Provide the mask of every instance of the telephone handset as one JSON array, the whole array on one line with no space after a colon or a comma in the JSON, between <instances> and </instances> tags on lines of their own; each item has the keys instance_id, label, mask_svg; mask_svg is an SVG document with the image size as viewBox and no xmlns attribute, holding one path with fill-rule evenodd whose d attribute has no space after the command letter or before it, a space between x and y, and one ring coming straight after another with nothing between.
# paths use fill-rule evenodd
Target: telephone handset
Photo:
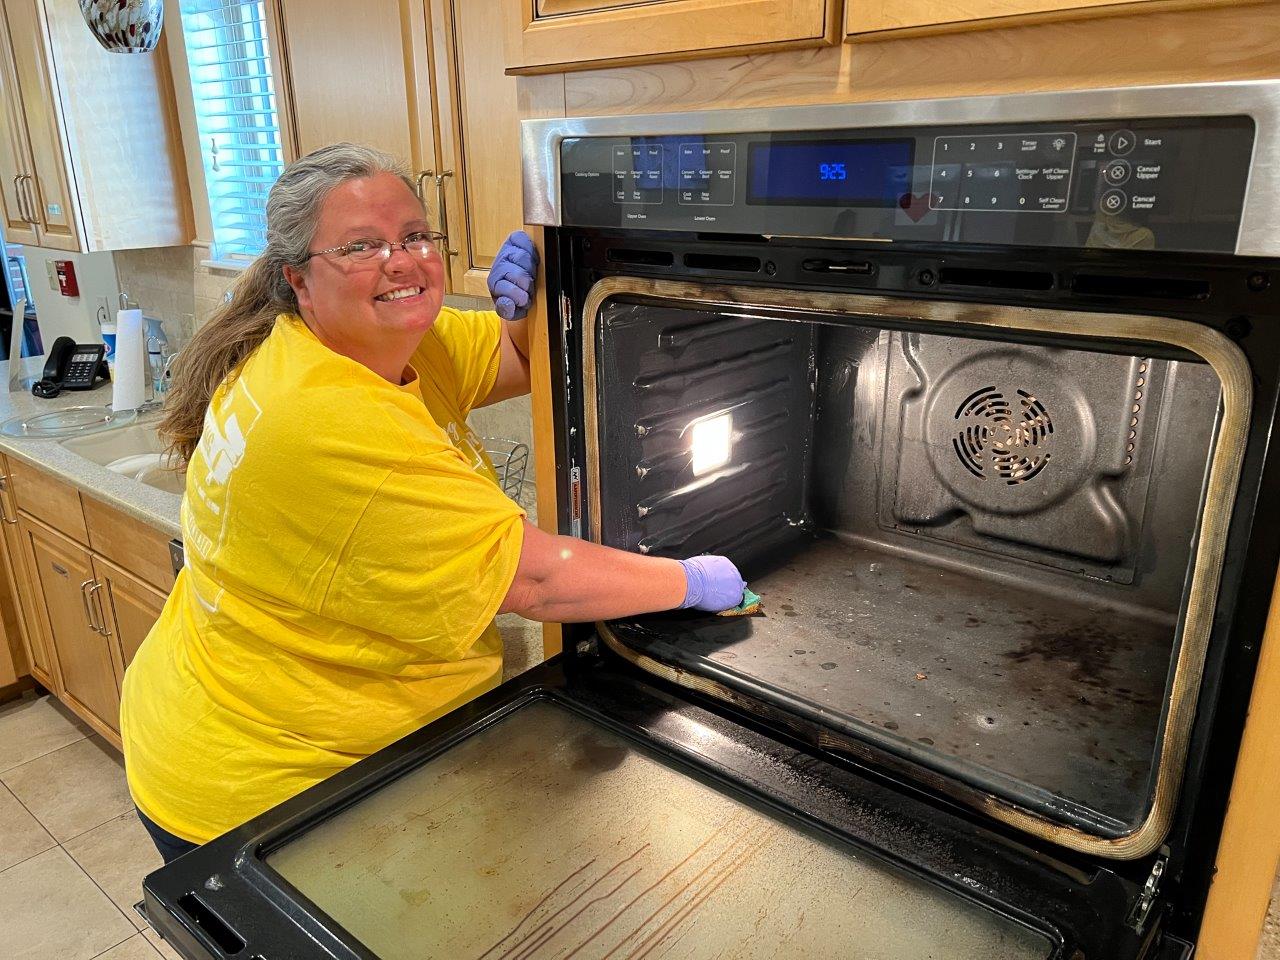
<instances>
[{"instance_id":1,"label":"telephone handset","mask_svg":"<svg viewBox=\"0 0 1280 960\"><path fill-rule=\"evenodd\" d=\"M34 396L46 398L56 397L62 389L84 390L93 388L101 380L109 380L109 375L105 355L106 347L102 344L77 344L72 338L63 336L56 339L49 351L43 373L43 378L32 386Z\"/></svg>"}]
</instances>

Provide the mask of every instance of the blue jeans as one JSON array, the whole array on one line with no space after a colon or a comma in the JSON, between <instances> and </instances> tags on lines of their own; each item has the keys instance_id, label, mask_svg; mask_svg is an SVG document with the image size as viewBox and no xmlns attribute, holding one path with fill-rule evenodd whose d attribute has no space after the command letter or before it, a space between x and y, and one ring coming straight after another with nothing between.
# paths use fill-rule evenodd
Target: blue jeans
<instances>
[{"instance_id":1,"label":"blue jeans","mask_svg":"<svg viewBox=\"0 0 1280 960\"><path fill-rule=\"evenodd\" d=\"M173 835L156 824L135 807L140 820L166 864L171 862L187 852L195 849L198 845Z\"/></svg>"}]
</instances>

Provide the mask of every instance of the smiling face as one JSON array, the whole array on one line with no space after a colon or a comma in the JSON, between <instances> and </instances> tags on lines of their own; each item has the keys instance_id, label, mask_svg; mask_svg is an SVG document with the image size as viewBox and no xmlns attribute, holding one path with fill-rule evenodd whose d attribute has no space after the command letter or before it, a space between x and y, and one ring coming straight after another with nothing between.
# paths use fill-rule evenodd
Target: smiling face
<instances>
[{"instance_id":1,"label":"smiling face","mask_svg":"<svg viewBox=\"0 0 1280 960\"><path fill-rule=\"evenodd\" d=\"M285 277L295 291L303 320L326 346L365 365L387 379L398 382L411 353L436 318L443 302L444 265L433 243L422 258L393 246L390 258L358 263L339 253L314 256L300 268L285 267ZM383 239L396 243L412 233L430 230L421 203L411 189L395 174L380 173L370 177L347 181L329 192L321 207L311 251L325 250L361 239Z\"/></svg>"}]
</instances>

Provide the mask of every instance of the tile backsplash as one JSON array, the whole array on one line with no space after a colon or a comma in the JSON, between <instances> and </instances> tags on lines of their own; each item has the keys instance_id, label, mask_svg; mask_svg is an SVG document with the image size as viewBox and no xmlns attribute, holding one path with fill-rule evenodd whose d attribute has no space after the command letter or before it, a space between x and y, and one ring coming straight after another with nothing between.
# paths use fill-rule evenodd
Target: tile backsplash
<instances>
[{"instance_id":1,"label":"tile backsplash","mask_svg":"<svg viewBox=\"0 0 1280 960\"><path fill-rule=\"evenodd\" d=\"M139 304L145 314L161 319L174 345L185 344L221 302L226 292L238 276L237 272L207 266L210 251L204 245L117 251L114 255L120 288Z\"/></svg>"}]
</instances>

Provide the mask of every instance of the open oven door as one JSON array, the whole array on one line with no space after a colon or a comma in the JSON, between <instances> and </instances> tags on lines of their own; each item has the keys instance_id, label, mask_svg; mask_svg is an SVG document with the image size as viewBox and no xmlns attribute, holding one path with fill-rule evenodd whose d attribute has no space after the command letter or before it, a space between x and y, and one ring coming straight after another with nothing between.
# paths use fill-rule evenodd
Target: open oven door
<instances>
[{"instance_id":1,"label":"open oven door","mask_svg":"<svg viewBox=\"0 0 1280 960\"><path fill-rule=\"evenodd\" d=\"M486 958L509 957L828 957L909 960L1137 957L1152 937L1126 924L1113 905L1136 902L1142 891L1108 872L1034 852L1014 838L843 765L752 730L722 705L703 703L599 657L556 658L146 878L146 910L159 932L186 957Z\"/></svg>"}]
</instances>

